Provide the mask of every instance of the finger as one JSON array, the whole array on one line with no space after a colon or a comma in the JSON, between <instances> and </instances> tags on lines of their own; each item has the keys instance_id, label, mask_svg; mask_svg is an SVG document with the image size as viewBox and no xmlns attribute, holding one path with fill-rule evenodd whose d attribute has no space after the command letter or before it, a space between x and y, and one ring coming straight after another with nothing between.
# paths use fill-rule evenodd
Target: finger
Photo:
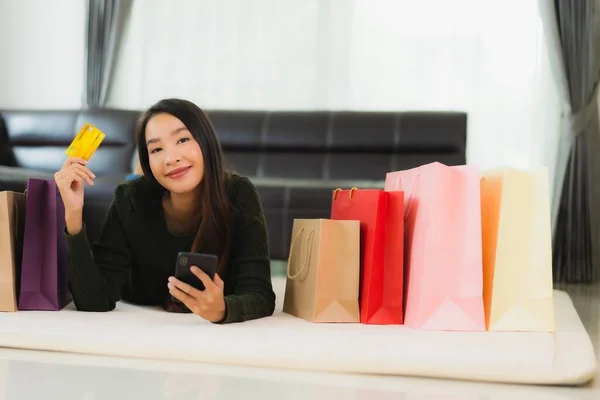
<instances>
[{"instance_id":1,"label":"finger","mask_svg":"<svg viewBox=\"0 0 600 400\"><path fill-rule=\"evenodd\" d=\"M195 303L195 299L191 296L177 288L176 286L170 283L168 284L169 292L170 294L178 300L180 301L193 312L195 308L192 308Z\"/></svg>"},{"instance_id":2,"label":"finger","mask_svg":"<svg viewBox=\"0 0 600 400\"><path fill-rule=\"evenodd\" d=\"M201 309L206 307L199 307L198 300L174 286L174 285L170 284L169 292L171 295L182 303L193 313L201 316Z\"/></svg>"},{"instance_id":3,"label":"finger","mask_svg":"<svg viewBox=\"0 0 600 400\"><path fill-rule=\"evenodd\" d=\"M65 161L63 165L63 167L67 167L73 164L87 165L88 163L89 162L84 159L79 157L68 157Z\"/></svg>"},{"instance_id":4,"label":"finger","mask_svg":"<svg viewBox=\"0 0 600 400\"><path fill-rule=\"evenodd\" d=\"M77 164L73 164L70 168L69 170L84 178L89 185L93 185L93 181L92 181L96 176L87 168L83 166Z\"/></svg>"},{"instance_id":5,"label":"finger","mask_svg":"<svg viewBox=\"0 0 600 400\"><path fill-rule=\"evenodd\" d=\"M95 185L94 184L93 180L84 172L82 171L77 170L73 171L73 179L79 178L78 181L84 180L91 186Z\"/></svg>"},{"instance_id":6,"label":"finger","mask_svg":"<svg viewBox=\"0 0 600 400\"><path fill-rule=\"evenodd\" d=\"M205 289L211 291L216 289L217 288L214 281L206 274L206 273L196 266L191 266L190 271L201 280L205 287Z\"/></svg>"},{"instance_id":7,"label":"finger","mask_svg":"<svg viewBox=\"0 0 600 400\"><path fill-rule=\"evenodd\" d=\"M173 277L169 277L169 287L173 286L175 288L190 296L195 299L196 299L201 296L201 292L192 286Z\"/></svg>"},{"instance_id":8,"label":"finger","mask_svg":"<svg viewBox=\"0 0 600 400\"><path fill-rule=\"evenodd\" d=\"M86 175L77 171L67 171L66 173L61 175L57 181L60 187L69 188L73 182L77 182L88 181L89 177Z\"/></svg>"},{"instance_id":9,"label":"finger","mask_svg":"<svg viewBox=\"0 0 600 400\"><path fill-rule=\"evenodd\" d=\"M224 287L224 283L218 274L215 274L215 277L214 282L216 286L220 289L223 289Z\"/></svg>"},{"instance_id":10,"label":"finger","mask_svg":"<svg viewBox=\"0 0 600 400\"><path fill-rule=\"evenodd\" d=\"M91 177L89 178L93 178L97 177L95 175L88 167L80 165L81 164L72 164L70 167L71 170L76 170L81 171Z\"/></svg>"},{"instance_id":11,"label":"finger","mask_svg":"<svg viewBox=\"0 0 600 400\"><path fill-rule=\"evenodd\" d=\"M75 173L84 180L91 186L94 186L94 182L93 180L89 175L82 171L76 171Z\"/></svg>"},{"instance_id":12,"label":"finger","mask_svg":"<svg viewBox=\"0 0 600 400\"><path fill-rule=\"evenodd\" d=\"M55 180L58 188L66 189L70 188L73 182L80 182L84 179L83 178L76 174L70 173L70 172L66 174L67 175L61 173L56 175Z\"/></svg>"}]
</instances>

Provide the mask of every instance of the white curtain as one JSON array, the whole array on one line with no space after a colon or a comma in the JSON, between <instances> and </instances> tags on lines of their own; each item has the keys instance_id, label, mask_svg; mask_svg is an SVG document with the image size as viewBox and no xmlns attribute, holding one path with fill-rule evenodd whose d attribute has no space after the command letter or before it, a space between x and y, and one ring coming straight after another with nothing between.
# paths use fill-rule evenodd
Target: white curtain
<instances>
[{"instance_id":1,"label":"white curtain","mask_svg":"<svg viewBox=\"0 0 600 400\"><path fill-rule=\"evenodd\" d=\"M34 0L20 1L0 0L0 109L77 109L81 107L84 88L85 28L85 2L80 0Z\"/></svg>"},{"instance_id":2,"label":"white curtain","mask_svg":"<svg viewBox=\"0 0 600 400\"><path fill-rule=\"evenodd\" d=\"M567 106L561 80L560 60L553 42L556 33L546 17L554 5L551 0L209 0L138 0L135 5L118 61L109 105L116 107L141 109L164 97L175 96L190 99L206 109L319 110L366 110L389 111L422 110L465 110L469 116L467 162L486 168L505 165L523 168L545 165L549 167L552 186L562 116Z\"/></svg>"}]
</instances>

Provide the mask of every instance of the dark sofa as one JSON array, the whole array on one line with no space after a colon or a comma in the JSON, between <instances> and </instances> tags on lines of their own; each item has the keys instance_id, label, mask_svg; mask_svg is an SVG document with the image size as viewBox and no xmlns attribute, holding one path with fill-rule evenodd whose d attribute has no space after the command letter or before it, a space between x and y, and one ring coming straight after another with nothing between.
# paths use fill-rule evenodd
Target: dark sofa
<instances>
[{"instance_id":1,"label":"dark sofa","mask_svg":"<svg viewBox=\"0 0 600 400\"><path fill-rule=\"evenodd\" d=\"M293 219L298 218L329 218L332 190L338 187L382 188L386 172L405 169L436 161L449 165L465 164L467 121L467 114L455 112L317 112L207 111L219 135L228 165L238 172L251 178L258 190L267 216L272 259L287 259ZM87 188L84 215L91 241L97 238L114 189L133 170L135 159L134 126L139 115L138 111L102 109L98 110L28 111L0 111L0 190L24 191L27 177L52 178L54 172L60 168L65 158L65 150L80 127L86 122L94 124L106 133L106 138L90 162L90 167L97 176L95 187Z\"/></svg>"}]
</instances>

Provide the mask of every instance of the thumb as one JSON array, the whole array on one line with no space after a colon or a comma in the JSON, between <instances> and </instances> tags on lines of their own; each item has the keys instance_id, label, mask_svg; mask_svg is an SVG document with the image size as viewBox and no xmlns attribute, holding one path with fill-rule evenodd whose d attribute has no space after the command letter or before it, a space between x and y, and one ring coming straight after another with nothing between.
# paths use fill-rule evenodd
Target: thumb
<instances>
[{"instance_id":1,"label":"thumb","mask_svg":"<svg viewBox=\"0 0 600 400\"><path fill-rule=\"evenodd\" d=\"M215 274L214 278L214 282L217 287L221 289L223 289L224 285L224 283L221 278L220 278L218 274Z\"/></svg>"}]
</instances>

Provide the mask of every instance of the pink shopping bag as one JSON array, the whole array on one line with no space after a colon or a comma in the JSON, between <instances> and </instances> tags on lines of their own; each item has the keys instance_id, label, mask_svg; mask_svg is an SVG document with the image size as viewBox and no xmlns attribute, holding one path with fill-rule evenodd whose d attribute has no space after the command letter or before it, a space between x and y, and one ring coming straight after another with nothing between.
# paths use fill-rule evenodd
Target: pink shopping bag
<instances>
[{"instance_id":1,"label":"pink shopping bag","mask_svg":"<svg viewBox=\"0 0 600 400\"><path fill-rule=\"evenodd\" d=\"M405 298L405 325L409 327L432 330L465 331L485 331L485 318L483 300L482 238L481 229L480 182L479 168L472 166L450 167L436 162L405 171L390 172L386 176L385 191L405 191L405 279L406 283Z\"/></svg>"}]
</instances>

